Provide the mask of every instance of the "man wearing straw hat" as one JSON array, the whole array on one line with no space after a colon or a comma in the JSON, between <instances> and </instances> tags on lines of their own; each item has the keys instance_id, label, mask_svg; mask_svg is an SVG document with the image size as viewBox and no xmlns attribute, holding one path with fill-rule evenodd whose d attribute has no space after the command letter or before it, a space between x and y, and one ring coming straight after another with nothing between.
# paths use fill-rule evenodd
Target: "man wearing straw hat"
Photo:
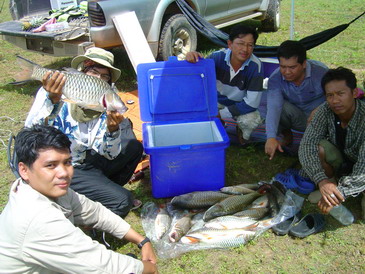
<instances>
[{"instance_id":1,"label":"man wearing straw hat","mask_svg":"<svg viewBox=\"0 0 365 274\"><path fill-rule=\"evenodd\" d=\"M71 146L74 170L74 176L70 187L75 191L86 196L91 200L99 202L118 215L123 217L127 215L130 210L141 205L141 201L133 199L132 194L123 187L131 178L136 167L141 159L143 148L140 142L135 138L130 121L121 114L115 111L108 111L100 112L82 108L77 105L66 102L61 103L62 91L66 78L61 72L55 72L49 79L50 71L43 76L43 87L39 90L34 104L27 118L25 125L29 127L34 124L46 123L62 130L70 130L67 134L72 142ZM121 71L114 66L114 55L104 49L93 47L86 51L84 55L76 56L71 63L71 67L92 76L98 77L112 85L121 76ZM99 149L103 141L109 143L105 152Z\"/></svg>"}]
</instances>

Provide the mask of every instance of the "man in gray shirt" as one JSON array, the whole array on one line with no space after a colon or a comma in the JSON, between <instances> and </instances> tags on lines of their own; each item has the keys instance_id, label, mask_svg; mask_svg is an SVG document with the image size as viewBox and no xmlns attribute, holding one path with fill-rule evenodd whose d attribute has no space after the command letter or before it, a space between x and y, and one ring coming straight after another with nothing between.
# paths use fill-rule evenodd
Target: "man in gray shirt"
<instances>
[{"instance_id":1,"label":"man in gray shirt","mask_svg":"<svg viewBox=\"0 0 365 274\"><path fill-rule=\"evenodd\" d=\"M279 61L280 67L273 72L269 79L268 86L266 123L266 130L267 140L265 146L265 152L272 160L277 150L283 152L283 146L290 144L293 138L291 129L304 132L309 117L312 111L325 101L321 85L321 79L328 69L323 63L312 60L307 60L306 54L306 50L300 42L288 40L282 43L278 50L277 56ZM277 137L281 132L284 137L280 143Z\"/></svg>"}]
</instances>

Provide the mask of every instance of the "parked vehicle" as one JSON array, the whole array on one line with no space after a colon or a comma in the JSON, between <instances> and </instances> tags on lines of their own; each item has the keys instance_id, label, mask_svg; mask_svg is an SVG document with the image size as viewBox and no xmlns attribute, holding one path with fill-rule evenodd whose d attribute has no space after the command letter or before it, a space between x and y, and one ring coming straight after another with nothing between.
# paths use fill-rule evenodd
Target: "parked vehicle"
<instances>
[{"instance_id":1,"label":"parked vehicle","mask_svg":"<svg viewBox=\"0 0 365 274\"><path fill-rule=\"evenodd\" d=\"M87 16L78 16L71 13L68 19L70 26L66 29L35 33L23 29L24 23L32 19L48 17L52 6L68 0L10 0L10 10L14 21L0 23L0 33L5 40L24 49L54 56L72 56L83 53L87 48L93 45L108 49L121 46L122 42L111 18L124 12L135 11L138 19L154 56L160 59L166 60L168 56L175 55L183 59L186 52L196 49L197 41L197 32L189 23L178 7L174 0L96 0L87 2ZM218 28L228 26L249 19L257 19L262 21L262 31L275 31L279 28L280 18L280 0L185 0L189 5L199 14Z\"/></svg>"}]
</instances>

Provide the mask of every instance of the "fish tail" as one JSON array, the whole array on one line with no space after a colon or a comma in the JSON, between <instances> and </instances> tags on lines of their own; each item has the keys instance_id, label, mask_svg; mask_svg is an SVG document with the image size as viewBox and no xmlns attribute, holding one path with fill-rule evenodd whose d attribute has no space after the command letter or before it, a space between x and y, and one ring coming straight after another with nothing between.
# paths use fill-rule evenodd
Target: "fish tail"
<instances>
[{"instance_id":1,"label":"fish tail","mask_svg":"<svg viewBox=\"0 0 365 274\"><path fill-rule=\"evenodd\" d=\"M33 74L35 67L40 67L40 66L25 58L20 56L17 56L17 61L19 65L22 69L22 71L21 71L15 75L15 82L12 82L12 84L21 84L29 81L34 79L34 78ZM42 80L40 79L35 79L36 80Z\"/></svg>"}]
</instances>

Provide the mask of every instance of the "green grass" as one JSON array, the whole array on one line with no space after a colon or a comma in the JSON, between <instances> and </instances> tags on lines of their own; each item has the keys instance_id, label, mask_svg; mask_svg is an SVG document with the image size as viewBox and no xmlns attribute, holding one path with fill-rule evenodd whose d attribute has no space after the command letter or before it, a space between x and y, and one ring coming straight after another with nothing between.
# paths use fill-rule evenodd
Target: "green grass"
<instances>
[{"instance_id":1,"label":"green grass","mask_svg":"<svg viewBox=\"0 0 365 274\"><path fill-rule=\"evenodd\" d=\"M174 259L160 260L158 264L160 273L328 273L365 273L365 230L364 221L360 220L360 196L345 202L358 220L352 226L342 227L330 216L326 217L327 226L324 231L304 239L295 239L288 236L279 237L268 231L248 244L233 249L219 250L193 251ZM7 202L9 188L14 178L7 164L5 146L10 132L16 133L22 126L33 99L34 94L40 85L39 83L32 83L21 87L8 85L18 70L15 55L19 54L49 68L58 68L69 65L71 58L54 58L24 51L0 39L0 173L0 212ZM299 39L337 25L347 23L365 10L364 0L295 0L295 39ZM352 69L357 75L360 87L364 87L365 73L364 65L365 59L365 16L351 25L338 36L308 52L310 58L322 61L330 67L344 66ZM268 180L277 173L291 166L298 165L297 158L279 154L270 162L260 146L243 149L233 146L227 149L226 172L226 184L251 183L263 180ZM268 45L277 45L289 38L290 0L282 0L282 28L276 33L261 33L257 44ZM121 50L114 50L118 67L122 69L122 79L116 85L123 91L134 90L137 86L135 74L127 57ZM148 175L144 181L128 186L138 198L144 202L153 201L161 203L167 199L152 199ZM114 249L122 253L132 252L139 254L138 247L107 237ZM126 219L138 231L143 233L139 210L128 215ZM8 4L7 0L1 13L0 22L11 20L6 8ZM204 53L216 47L206 41L198 46ZM306 213L318 211L316 207L305 202L303 210Z\"/></svg>"}]
</instances>

